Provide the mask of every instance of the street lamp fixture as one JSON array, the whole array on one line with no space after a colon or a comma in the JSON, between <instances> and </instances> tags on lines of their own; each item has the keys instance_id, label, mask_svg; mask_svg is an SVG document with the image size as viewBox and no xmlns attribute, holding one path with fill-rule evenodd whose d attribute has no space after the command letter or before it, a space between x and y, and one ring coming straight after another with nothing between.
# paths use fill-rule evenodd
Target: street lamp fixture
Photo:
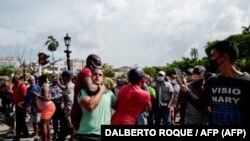
<instances>
[{"instance_id":1,"label":"street lamp fixture","mask_svg":"<svg viewBox=\"0 0 250 141\"><path fill-rule=\"evenodd\" d=\"M64 38L65 44L65 46L69 47L67 46L70 46L71 41L71 37L68 36L68 32Z\"/></svg>"},{"instance_id":2,"label":"street lamp fixture","mask_svg":"<svg viewBox=\"0 0 250 141\"><path fill-rule=\"evenodd\" d=\"M71 38L72 37L68 36L68 32L64 38L65 45L67 48L64 52L66 53L67 61L67 69L70 70L70 56L71 50L70 52L69 47L71 42Z\"/></svg>"}]
</instances>

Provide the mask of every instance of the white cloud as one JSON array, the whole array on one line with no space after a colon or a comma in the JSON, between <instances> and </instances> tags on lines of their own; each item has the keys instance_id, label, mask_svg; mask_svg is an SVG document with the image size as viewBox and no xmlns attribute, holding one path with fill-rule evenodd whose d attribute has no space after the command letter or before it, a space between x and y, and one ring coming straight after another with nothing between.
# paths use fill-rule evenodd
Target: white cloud
<instances>
[{"instance_id":1,"label":"white cloud","mask_svg":"<svg viewBox=\"0 0 250 141\"><path fill-rule=\"evenodd\" d=\"M15 48L19 45L27 45L28 48L36 48L33 55L35 61L38 58L36 52L41 51L48 52L45 43L49 35L53 35L59 42L60 46L56 52L56 58L65 58L65 47L63 39L67 32L72 38L72 43L70 47L72 51L71 58L80 58L84 59L91 53L95 53L101 56L104 62L118 67L123 66L133 66L136 64L140 66L153 66L164 65L170 63L174 60L179 60L184 56L188 57L190 53L190 48L195 47L199 49L200 57L205 56L204 47L208 41L212 41L218 39L223 39L232 34L237 34L243 31L241 27L249 25L250 21L250 5L248 0L241 0L240 2L232 0L186 0L182 1L168 0L100 0L96 1L88 0L59 0L51 1L45 0L41 1L23 0L2 0L0 8L0 16L4 18L0 24L0 47L3 51L0 56L7 55L3 52L15 52Z\"/></svg>"}]
</instances>

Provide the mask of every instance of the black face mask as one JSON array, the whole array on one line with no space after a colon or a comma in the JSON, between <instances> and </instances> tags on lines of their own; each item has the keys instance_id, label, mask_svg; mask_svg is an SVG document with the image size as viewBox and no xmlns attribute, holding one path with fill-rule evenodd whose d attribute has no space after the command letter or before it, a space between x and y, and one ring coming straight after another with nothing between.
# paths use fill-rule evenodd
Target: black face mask
<instances>
[{"instance_id":1,"label":"black face mask","mask_svg":"<svg viewBox=\"0 0 250 141\"><path fill-rule=\"evenodd\" d=\"M219 57L215 59L211 59L209 60L209 64L211 68L212 73L213 72L216 72L218 68L220 65L221 64L223 63L218 63L217 60L222 56Z\"/></svg>"},{"instance_id":2,"label":"black face mask","mask_svg":"<svg viewBox=\"0 0 250 141\"><path fill-rule=\"evenodd\" d=\"M214 60L210 59L209 62L210 67L212 72L216 72L219 66L219 65L216 60Z\"/></svg>"}]
</instances>

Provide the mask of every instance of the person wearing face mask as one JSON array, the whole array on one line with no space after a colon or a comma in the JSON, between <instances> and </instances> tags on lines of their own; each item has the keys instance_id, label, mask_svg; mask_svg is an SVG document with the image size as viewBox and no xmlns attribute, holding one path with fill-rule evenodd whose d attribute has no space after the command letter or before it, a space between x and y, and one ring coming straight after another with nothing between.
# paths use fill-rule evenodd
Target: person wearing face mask
<instances>
[{"instance_id":1,"label":"person wearing face mask","mask_svg":"<svg viewBox=\"0 0 250 141\"><path fill-rule=\"evenodd\" d=\"M170 113L169 106L172 104L170 103L172 96L173 92L173 88L171 84L171 83L165 81L165 72L161 71L160 70L157 77L156 92L157 108L155 116L155 123L156 125L160 125L161 123L165 125L169 125L170 123Z\"/></svg>"},{"instance_id":2,"label":"person wearing face mask","mask_svg":"<svg viewBox=\"0 0 250 141\"><path fill-rule=\"evenodd\" d=\"M238 48L234 43L227 41L220 41L215 44L210 48L212 48L210 56L210 68L219 74L207 80L205 87L203 101L200 102L211 112L211 116L210 123L212 125L233 125L250 127L250 109L246 109L250 107L250 88L249 90L250 82L250 78L249 74L242 72L236 69L235 62L238 58L239 52Z\"/></svg>"},{"instance_id":3,"label":"person wearing face mask","mask_svg":"<svg viewBox=\"0 0 250 141\"><path fill-rule=\"evenodd\" d=\"M204 76L206 72L206 69L202 66L198 65L193 68L193 72L191 76L192 81L189 84L185 85L181 85L181 89L184 93L185 94L187 99L185 115L185 124L190 125L208 125L208 119L209 113L203 109L200 109L199 105L196 104L196 101L202 96L204 88ZM193 100L194 99L196 100Z\"/></svg>"}]
</instances>

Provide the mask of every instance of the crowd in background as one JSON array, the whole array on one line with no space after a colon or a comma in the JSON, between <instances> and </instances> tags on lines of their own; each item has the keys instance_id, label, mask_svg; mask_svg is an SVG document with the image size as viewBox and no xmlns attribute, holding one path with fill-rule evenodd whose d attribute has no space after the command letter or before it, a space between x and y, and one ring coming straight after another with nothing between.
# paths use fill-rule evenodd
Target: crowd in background
<instances>
[{"instance_id":1,"label":"crowd in background","mask_svg":"<svg viewBox=\"0 0 250 141\"><path fill-rule=\"evenodd\" d=\"M64 71L58 76L54 76L52 80L48 80L46 75L36 76L29 76L26 83L20 75L14 75L12 79L6 76L1 77L1 114L5 117L9 130L7 134L15 134L14 140L29 136L28 128L26 124L26 116L30 115L34 133L31 135L36 139L41 138L42 141L53 140L64 141L69 134L71 140L101 140L101 125L180 125L241 125L250 126L249 110L246 109L249 107L250 81L249 73L242 72L235 67L234 63L237 59L238 55L238 47L228 42L223 41L216 44L212 47L210 62L211 68L215 69L214 73L206 71L205 67L198 65L192 68L171 74L167 74L163 71L159 71L154 79L148 75L140 68L133 68L127 73L113 80L104 76L104 72L101 68L102 63L100 57L94 54L88 55L86 66L76 75L69 71ZM53 130L53 135L51 138L51 126Z\"/></svg>"}]
</instances>

